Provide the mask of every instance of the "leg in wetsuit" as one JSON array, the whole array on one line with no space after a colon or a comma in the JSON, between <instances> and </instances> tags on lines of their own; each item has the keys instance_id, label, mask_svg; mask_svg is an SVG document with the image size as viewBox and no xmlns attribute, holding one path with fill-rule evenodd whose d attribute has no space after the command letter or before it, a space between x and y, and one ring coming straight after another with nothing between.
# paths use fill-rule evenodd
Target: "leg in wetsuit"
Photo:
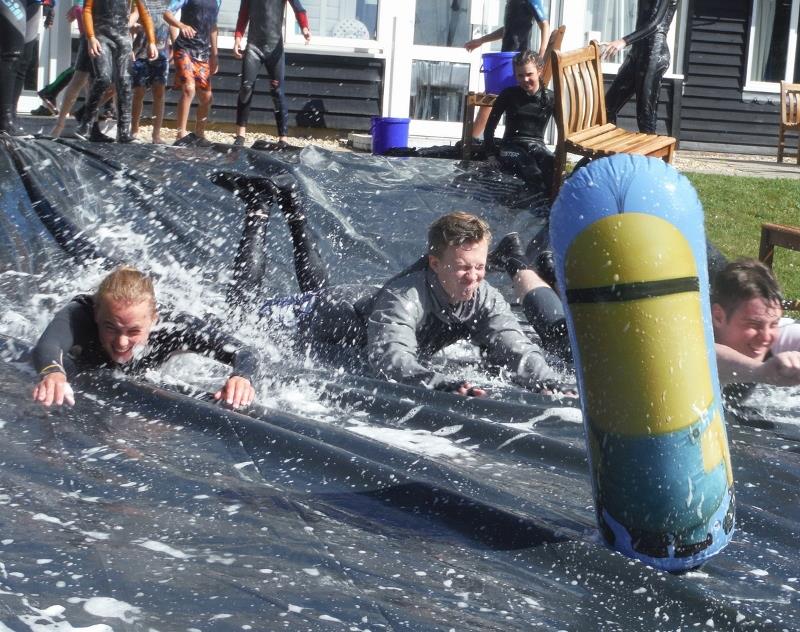
<instances>
[{"instance_id":1,"label":"leg in wetsuit","mask_svg":"<svg viewBox=\"0 0 800 632\"><path fill-rule=\"evenodd\" d=\"M656 133L657 107L662 78L670 64L669 48L667 42L668 32L677 8L677 0L639 0L637 14L636 30L623 38L625 46L631 46L631 51L626 58L606 95L606 106L608 121L614 123L620 109L629 98L635 94L637 103L637 122L640 133Z\"/></svg>"},{"instance_id":2,"label":"leg in wetsuit","mask_svg":"<svg viewBox=\"0 0 800 632\"><path fill-rule=\"evenodd\" d=\"M17 113L17 105L23 89L29 70L36 62L39 39L39 27L42 13L40 3L29 2L26 8L26 24L25 41L22 53L17 62L15 82L14 83L14 113L15 117Z\"/></svg>"},{"instance_id":3,"label":"leg in wetsuit","mask_svg":"<svg viewBox=\"0 0 800 632\"><path fill-rule=\"evenodd\" d=\"M26 27L26 5L19 0L0 0L0 132L12 135L19 135L24 133L16 123L14 115L16 104L15 98L16 94L15 88L17 64L22 54L25 43Z\"/></svg>"},{"instance_id":4,"label":"leg in wetsuit","mask_svg":"<svg viewBox=\"0 0 800 632\"><path fill-rule=\"evenodd\" d=\"M107 89L114 83L117 95L117 139L121 142L130 142L131 108L132 87L129 70L132 45L129 33L118 33L108 30L95 35L102 48L102 54L92 58L93 81L78 131L81 135L86 136L91 125L96 119L102 98Z\"/></svg>"},{"instance_id":5,"label":"leg in wetsuit","mask_svg":"<svg viewBox=\"0 0 800 632\"><path fill-rule=\"evenodd\" d=\"M246 127L248 122L251 104L258 72L263 64L268 74L270 81L270 92L273 102L277 128L279 137L288 136L288 107L284 91L285 59L282 41L277 47L271 50L266 47L260 48L248 43L245 51L242 66L242 79L237 102L236 127Z\"/></svg>"}]
</instances>

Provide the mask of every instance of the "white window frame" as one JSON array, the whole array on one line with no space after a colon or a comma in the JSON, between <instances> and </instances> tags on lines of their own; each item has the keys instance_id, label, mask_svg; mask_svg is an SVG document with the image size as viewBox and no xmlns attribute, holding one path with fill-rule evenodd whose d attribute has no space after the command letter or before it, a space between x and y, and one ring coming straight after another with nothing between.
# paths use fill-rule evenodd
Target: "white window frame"
<instances>
[{"instance_id":1,"label":"white window frame","mask_svg":"<svg viewBox=\"0 0 800 632\"><path fill-rule=\"evenodd\" d=\"M348 54L381 58L386 57L391 41L391 25L387 24L382 4L394 0L379 0L377 22L377 39L359 39L322 36L311 30L311 41L307 45L301 33L296 32L296 19L294 13L290 8L285 11L284 38L287 50L294 52Z\"/></svg>"},{"instance_id":2,"label":"white window frame","mask_svg":"<svg viewBox=\"0 0 800 632\"><path fill-rule=\"evenodd\" d=\"M759 2L764 0L752 0L751 8L745 81L743 92L747 93L768 94L780 94L780 82L774 82L754 81L750 80L754 58L754 44L756 40L756 19ZM800 13L800 0L792 0L792 6L790 15L789 34L787 42L786 61L784 80L792 82L796 64L800 63L800 59L796 59L796 55L798 31L798 17ZM754 98L755 94L748 94L748 98Z\"/></svg>"}]
</instances>

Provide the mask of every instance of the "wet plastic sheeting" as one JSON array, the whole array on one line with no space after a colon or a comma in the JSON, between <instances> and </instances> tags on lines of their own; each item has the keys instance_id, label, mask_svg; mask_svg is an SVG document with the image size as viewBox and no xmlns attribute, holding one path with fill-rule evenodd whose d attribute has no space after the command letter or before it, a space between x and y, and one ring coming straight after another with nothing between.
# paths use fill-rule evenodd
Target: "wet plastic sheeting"
<instances>
[{"instance_id":1,"label":"wet plastic sheeting","mask_svg":"<svg viewBox=\"0 0 800 632\"><path fill-rule=\"evenodd\" d=\"M0 629L52 632L64 630L533 630L798 630L798 544L800 466L796 392L759 392L742 419L729 424L739 526L732 544L704 568L681 576L660 573L607 550L596 531L580 413L573 407L516 389L492 377L490 400L471 400L343 374L271 351L258 385L258 404L244 416L209 403L198 393L217 387L226 370L187 358L139 383L102 373L75 381L78 403L73 409L48 412L28 401L33 375L17 358L44 325L48 314L78 289L89 289L102 272L102 261L80 268L43 210L71 225L99 257L135 260L159 273L158 295L180 301L188 295L205 310L219 310L241 224L241 205L206 181L205 172L222 164L241 171L290 168L311 198L312 228L328 238L326 256L336 280L351 281L367 270L376 282L416 257L429 219L450 208L484 209L497 230L531 230L541 221L528 212L504 209L490 183L466 179L453 162L341 156L313 149L281 159L246 151L219 155L210 150L85 145L40 141L17 144L15 159L35 168L27 185L3 153L2 198L18 201L1 215L0 332L25 340L0 339L0 623ZM267 292L294 290L287 236L276 216ZM267 346L275 343L266 332L245 329L240 333ZM6 243L24 244L12 253Z\"/></svg>"}]
</instances>

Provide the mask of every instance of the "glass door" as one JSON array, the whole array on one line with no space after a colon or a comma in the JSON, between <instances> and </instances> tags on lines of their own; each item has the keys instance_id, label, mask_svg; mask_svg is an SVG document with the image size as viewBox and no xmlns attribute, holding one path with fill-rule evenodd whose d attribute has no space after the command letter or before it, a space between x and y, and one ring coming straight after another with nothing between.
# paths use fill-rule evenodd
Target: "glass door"
<instances>
[{"instance_id":1,"label":"glass door","mask_svg":"<svg viewBox=\"0 0 800 632\"><path fill-rule=\"evenodd\" d=\"M470 90L480 90L481 51L467 52L464 46L467 41L501 27L505 0L411 0L414 7L412 41L404 57L403 63L410 67L410 79L405 87L398 86L397 97L405 100L411 120L410 134L443 138L460 138L465 94ZM483 53L491 47L483 47Z\"/></svg>"}]
</instances>

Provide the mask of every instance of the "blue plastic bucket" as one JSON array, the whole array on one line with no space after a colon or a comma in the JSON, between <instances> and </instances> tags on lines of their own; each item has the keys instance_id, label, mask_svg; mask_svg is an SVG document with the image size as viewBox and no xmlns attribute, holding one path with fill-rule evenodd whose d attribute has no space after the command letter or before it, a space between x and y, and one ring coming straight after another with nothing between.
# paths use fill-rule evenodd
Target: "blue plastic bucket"
<instances>
[{"instance_id":1,"label":"blue plastic bucket","mask_svg":"<svg viewBox=\"0 0 800 632\"><path fill-rule=\"evenodd\" d=\"M404 148L408 146L409 126L410 122L410 118L378 117L373 117L371 125L372 145L372 153L376 155L382 155L392 148Z\"/></svg>"},{"instance_id":2,"label":"blue plastic bucket","mask_svg":"<svg viewBox=\"0 0 800 632\"><path fill-rule=\"evenodd\" d=\"M483 54L481 72L485 74L485 92L491 94L499 94L503 89L513 86L517 84L514 72L513 60L517 53L513 52L492 52Z\"/></svg>"}]
</instances>

